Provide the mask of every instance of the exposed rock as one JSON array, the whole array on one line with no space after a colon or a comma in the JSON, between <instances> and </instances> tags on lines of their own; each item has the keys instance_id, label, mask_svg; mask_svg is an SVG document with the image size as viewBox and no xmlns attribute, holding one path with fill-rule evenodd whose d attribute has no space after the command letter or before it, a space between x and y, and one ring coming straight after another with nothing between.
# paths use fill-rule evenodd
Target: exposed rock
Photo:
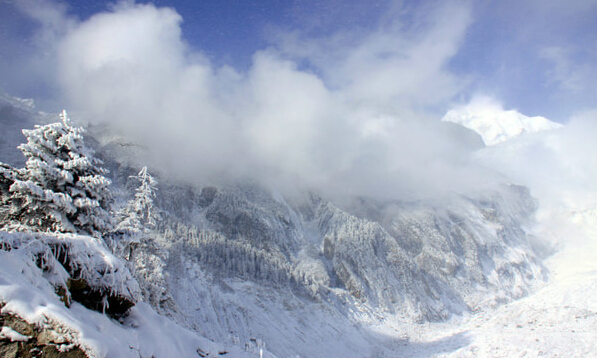
<instances>
[{"instance_id":1,"label":"exposed rock","mask_svg":"<svg viewBox=\"0 0 597 358\"><path fill-rule=\"evenodd\" d=\"M43 330L38 334L37 338L38 344L42 345L59 344L63 344L68 343L66 338L63 336L52 330Z\"/></svg>"},{"instance_id":2,"label":"exposed rock","mask_svg":"<svg viewBox=\"0 0 597 358\"><path fill-rule=\"evenodd\" d=\"M0 315L0 323L2 327L6 326L23 335L28 336L32 336L34 332L33 326L32 326L18 317L11 315Z\"/></svg>"},{"instance_id":3,"label":"exposed rock","mask_svg":"<svg viewBox=\"0 0 597 358\"><path fill-rule=\"evenodd\" d=\"M131 300L119 295L115 295L109 292L94 287L90 287L84 279L79 278L77 279L69 279L69 289L72 300L80 303L87 308L108 314L114 317L118 317L123 315L135 304Z\"/></svg>"},{"instance_id":4,"label":"exposed rock","mask_svg":"<svg viewBox=\"0 0 597 358\"><path fill-rule=\"evenodd\" d=\"M10 342L0 341L0 356L4 358L60 358L85 358L87 357L78 347L68 351L61 351L52 345L39 345L29 342L25 343L21 342Z\"/></svg>"},{"instance_id":5,"label":"exposed rock","mask_svg":"<svg viewBox=\"0 0 597 358\"><path fill-rule=\"evenodd\" d=\"M70 342L68 342L66 338L50 328L40 328L26 322L19 317L11 314L0 313L0 327L9 327L13 330L21 334L30 337L25 341L13 341L8 338L0 338L0 357L5 358L35 358L39 357L50 358L86 358L87 356L81 349Z\"/></svg>"},{"instance_id":6,"label":"exposed rock","mask_svg":"<svg viewBox=\"0 0 597 358\"><path fill-rule=\"evenodd\" d=\"M70 307L71 301L71 296L69 291L63 286L58 286L54 288L57 295L58 295L60 300L64 303L66 307Z\"/></svg>"},{"instance_id":7,"label":"exposed rock","mask_svg":"<svg viewBox=\"0 0 597 358\"><path fill-rule=\"evenodd\" d=\"M19 346L18 342L11 343L7 343L3 340L1 340L0 343L0 356L7 358L15 358L19 356L17 356L18 350L18 346Z\"/></svg>"}]
</instances>

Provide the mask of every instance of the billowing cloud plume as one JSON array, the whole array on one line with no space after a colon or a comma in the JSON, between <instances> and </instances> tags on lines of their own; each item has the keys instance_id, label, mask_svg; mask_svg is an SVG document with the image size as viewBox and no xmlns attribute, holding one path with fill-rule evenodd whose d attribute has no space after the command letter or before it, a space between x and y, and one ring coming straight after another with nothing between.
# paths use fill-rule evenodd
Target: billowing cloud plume
<instances>
[{"instance_id":1,"label":"billowing cloud plume","mask_svg":"<svg viewBox=\"0 0 597 358\"><path fill-rule=\"evenodd\" d=\"M481 175L467 164L467 156L475 141L467 131L454 128L426 115L425 108L449 99L459 87L459 81L443 69L443 65L455 52L468 20L467 9L459 5L443 7L424 16L425 30L414 32L396 22L359 38L356 44L338 38L292 41L287 38L277 46L255 53L250 71L241 74L229 67L216 68L199 53L191 50L181 38L181 16L172 9L126 3L114 7L113 12L98 14L79 24L62 39L59 49L60 81L70 108L76 109L81 116L92 121L110 123L153 150L152 156L160 167L172 172L181 172L200 181L223 175L234 178L243 177L280 183L293 182L326 190L381 197L417 197L465 187L483 182ZM308 69L300 69L297 64L308 59ZM322 50L329 45L333 49L330 53ZM327 54L330 58L317 58L318 54ZM306 48L318 49L313 54Z\"/></svg>"},{"instance_id":2,"label":"billowing cloud plume","mask_svg":"<svg viewBox=\"0 0 597 358\"><path fill-rule=\"evenodd\" d=\"M344 30L319 37L308 36L299 32L280 32L273 36L272 47L255 52L250 69L241 72L227 66L215 66L203 54L186 43L181 34L182 17L173 9L122 1L109 11L94 15L83 21L69 21L63 32L50 40L56 60L47 71L55 74L62 102L75 119L97 123L108 123L123 134L147 148L149 165L200 184L215 180L248 178L283 186L289 183L315 188L334 194L351 194L388 198L413 198L430 197L453 191L475 190L491 182L489 171L470 161L471 152L483 146L477 135L455 124L439 122L441 111L467 83L447 70L447 64L458 51L471 19L471 7L464 2L450 2L411 9L408 17L403 16L404 8L367 31Z\"/></svg>"}]
</instances>

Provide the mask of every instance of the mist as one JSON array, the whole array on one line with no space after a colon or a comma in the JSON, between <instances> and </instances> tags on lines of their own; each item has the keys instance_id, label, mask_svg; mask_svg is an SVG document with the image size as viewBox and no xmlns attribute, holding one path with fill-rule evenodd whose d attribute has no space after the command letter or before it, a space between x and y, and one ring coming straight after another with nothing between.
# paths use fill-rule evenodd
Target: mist
<instances>
[{"instance_id":1,"label":"mist","mask_svg":"<svg viewBox=\"0 0 597 358\"><path fill-rule=\"evenodd\" d=\"M510 180L529 187L533 196L539 199L544 210L549 211L560 210L580 211L597 206L597 146L597 110L578 112L563 128L551 131L536 133L480 150L474 154L480 164L490 167L506 175Z\"/></svg>"},{"instance_id":2,"label":"mist","mask_svg":"<svg viewBox=\"0 0 597 358\"><path fill-rule=\"evenodd\" d=\"M226 65L215 65L205 54L189 45L182 36L181 25L184 19L175 9L121 1L104 12L83 20L70 18L62 7L47 5L52 11L32 11L32 6L21 6L28 15L42 24L38 32L36 48L45 52L51 60L35 62L36 73L43 73L45 83L55 86L54 101L68 110L75 122L83 124L108 124L113 130L148 150L142 160L157 172L198 184L250 179L280 188L299 186L331 194L414 199L481 190L503 180L493 169L477 161L474 153L483 146L476 134L466 129L439 120L447 108L469 83L469 78L452 74L448 65L460 48L472 19L472 7L463 1L413 9L408 22L402 16L390 17L368 30L340 30L328 35L312 36L302 32L280 30L271 34L271 45L254 53L248 70L242 71Z\"/></svg>"}]
</instances>

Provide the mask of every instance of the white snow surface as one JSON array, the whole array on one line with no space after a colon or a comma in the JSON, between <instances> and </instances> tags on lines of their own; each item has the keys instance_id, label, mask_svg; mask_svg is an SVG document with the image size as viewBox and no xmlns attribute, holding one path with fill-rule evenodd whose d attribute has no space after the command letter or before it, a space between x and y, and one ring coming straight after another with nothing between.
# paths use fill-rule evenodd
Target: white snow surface
<instances>
[{"instance_id":1,"label":"white snow surface","mask_svg":"<svg viewBox=\"0 0 597 358\"><path fill-rule=\"evenodd\" d=\"M442 119L443 122L451 122L459 124L478 133L482 138L483 142L488 146L497 144L526 133L532 133L560 128L562 125L540 116L529 117L515 110L505 110L499 105L488 99L481 98L473 101L469 104L465 106L460 106L448 111Z\"/></svg>"}]
</instances>

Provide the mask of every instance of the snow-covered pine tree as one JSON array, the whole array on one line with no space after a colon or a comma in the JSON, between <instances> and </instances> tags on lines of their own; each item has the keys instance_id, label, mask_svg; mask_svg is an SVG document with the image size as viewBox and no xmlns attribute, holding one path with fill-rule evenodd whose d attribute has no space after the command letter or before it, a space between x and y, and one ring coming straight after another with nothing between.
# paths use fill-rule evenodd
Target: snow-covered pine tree
<instances>
[{"instance_id":1,"label":"snow-covered pine tree","mask_svg":"<svg viewBox=\"0 0 597 358\"><path fill-rule=\"evenodd\" d=\"M158 215L153 203L157 189L157 182L148 172L145 165L136 176L130 177L140 182L140 186L135 191L135 195L118 214L120 221L117 227L117 231L125 232L131 234L137 234L145 232L150 229L155 228Z\"/></svg>"},{"instance_id":2,"label":"snow-covered pine tree","mask_svg":"<svg viewBox=\"0 0 597 358\"><path fill-rule=\"evenodd\" d=\"M167 295L167 291L162 270L165 265L163 255L154 243L149 241L150 229L155 229L159 215L153 204L157 189L157 182L148 172L147 167L143 167L136 176L129 177L141 184L136 188L134 197L118 213L119 224L116 229L116 236L112 248L113 252L130 262L130 267L134 273L136 279L141 283L144 299L157 309L162 310L161 306L167 302L171 303L172 299Z\"/></svg>"},{"instance_id":3,"label":"snow-covered pine tree","mask_svg":"<svg viewBox=\"0 0 597 358\"><path fill-rule=\"evenodd\" d=\"M44 125L36 125L34 130L22 130L28 142L18 147L27 159L25 168L19 170L20 177L10 186L11 198L11 207L10 218L15 224L49 231L78 232L99 237L113 229L113 220L111 215L113 198L109 186L112 182L104 176L109 172L100 166L104 163L94 156L94 151L85 145L83 136L84 128L73 126L66 112L62 111L60 122Z\"/></svg>"}]
</instances>

